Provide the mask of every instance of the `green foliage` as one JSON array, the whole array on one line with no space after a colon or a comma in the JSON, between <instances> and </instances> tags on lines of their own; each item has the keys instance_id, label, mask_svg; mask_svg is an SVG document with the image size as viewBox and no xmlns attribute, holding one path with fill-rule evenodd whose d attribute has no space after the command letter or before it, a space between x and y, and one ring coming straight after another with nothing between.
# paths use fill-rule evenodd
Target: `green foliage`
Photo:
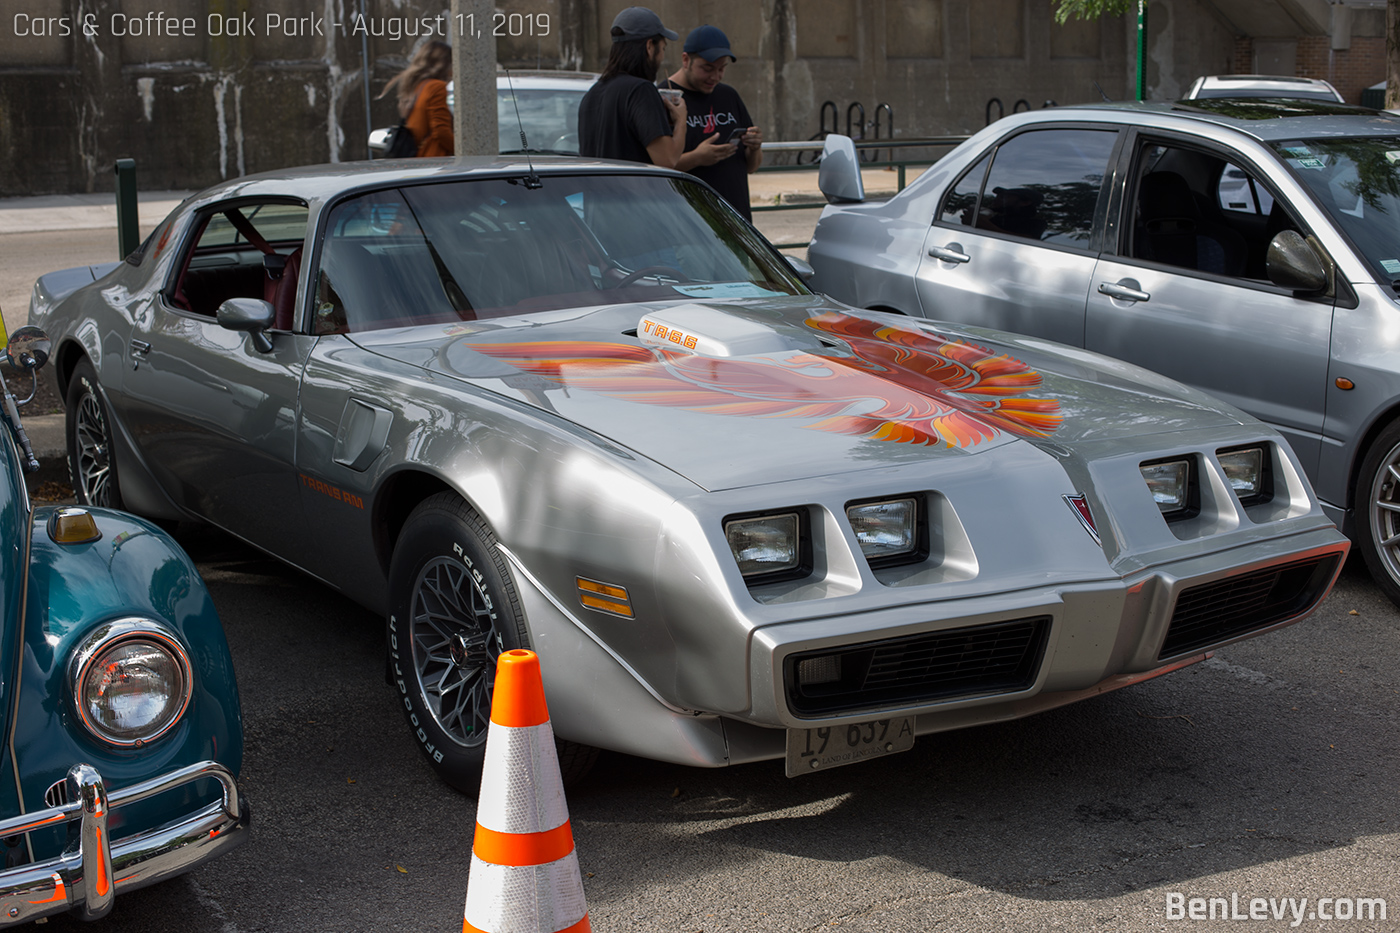
<instances>
[{"instance_id":1,"label":"green foliage","mask_svg":"<svg viewBox=\"0 0 1400 933\"><path fill-rule=\"evenodd\" d=\"M1139 0L1056 0L1055 20L1062 25L1073 15L1081 19L1093 19L1136 11Z\"/></svg>"}]
</instances>

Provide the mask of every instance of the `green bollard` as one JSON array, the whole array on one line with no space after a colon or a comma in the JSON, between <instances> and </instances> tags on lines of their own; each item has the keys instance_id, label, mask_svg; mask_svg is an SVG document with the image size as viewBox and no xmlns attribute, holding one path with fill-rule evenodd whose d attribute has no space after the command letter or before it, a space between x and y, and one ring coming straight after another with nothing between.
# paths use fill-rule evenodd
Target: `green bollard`
<instances>
[{"instance_id":1,"label":"green bollard","mask_svg":"<svg viewBox=\"0 0 1400 933\"><path fill-rule=\"evenodd\" d=\"M116 197L119 259L124 259L140 245L135 164L134 159L117 159L113 167L116 177Z\"/></svg>"}]
</instances>

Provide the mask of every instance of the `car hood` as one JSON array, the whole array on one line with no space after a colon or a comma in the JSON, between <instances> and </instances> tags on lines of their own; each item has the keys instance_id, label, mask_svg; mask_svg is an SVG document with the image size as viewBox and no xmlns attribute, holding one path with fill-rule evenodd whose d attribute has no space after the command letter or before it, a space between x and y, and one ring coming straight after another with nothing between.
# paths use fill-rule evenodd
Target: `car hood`
<instances>
[{"instance_id":1,"label":"car hood","mask_svg":"<svg viewBox=\"0 0 1400 933\"><path fill-rule=\"evenodd\" d=\"M976 456L1012 444L1067 446L1241 422L1241 413L1172 381L1092 353L1030 338L854 309L816 296L793 298L606 306L440 326L356 334L354 340L367 349L459 379L566 419L648 457L710 490L798 479L930 459Z\"/></svg>"}]
</instances>

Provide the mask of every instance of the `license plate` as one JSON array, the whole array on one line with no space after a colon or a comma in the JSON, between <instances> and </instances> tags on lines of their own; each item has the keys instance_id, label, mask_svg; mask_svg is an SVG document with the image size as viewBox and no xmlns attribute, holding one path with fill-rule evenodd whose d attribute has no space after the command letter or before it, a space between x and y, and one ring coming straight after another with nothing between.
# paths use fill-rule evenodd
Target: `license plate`
<instances>
[{"instance_id":1,"label":"license plate","mask_svg":"<svg viewBox=\"0 0 1400 933\"><path fill-rule=\"evenodd\" d=\"M786 735L786 775L791 778L909 750L914 745L914 717L896 717L854 724L826 726L804 729L788 729Z\"/></svg>"}]
</instances>

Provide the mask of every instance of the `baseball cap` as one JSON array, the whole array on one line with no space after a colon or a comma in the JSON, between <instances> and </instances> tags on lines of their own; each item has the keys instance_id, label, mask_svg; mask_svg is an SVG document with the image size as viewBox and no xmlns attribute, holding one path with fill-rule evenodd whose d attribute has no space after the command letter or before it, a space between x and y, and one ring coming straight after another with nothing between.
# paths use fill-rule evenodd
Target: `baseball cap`
<instances>
[{"instance_id":1,"label":"baseball cap","mask_svg":"<svg viewBox=\"0 0 1400 933\"><path fill-rule=\"evenodd\" d=\"M672 41L679 39L679 34L665 27L657 14L648 8L636 6L622 10L613 21L611 32L613 42L641 39L648 39L660 36Z\"/></svg>"},{"instance_id":2,"label":"baseball cap","mask_svg":"<svg viewBox=\"0 0 1400 933\"><path fill-rule=\"evenodd\" d=\"M712 63L726 55L737 62L737 57L730 51L728 38L719 28L709 25L703 25L689 32L683 47L685 53L697 55Z\"/></svg>"}]
</instances>

